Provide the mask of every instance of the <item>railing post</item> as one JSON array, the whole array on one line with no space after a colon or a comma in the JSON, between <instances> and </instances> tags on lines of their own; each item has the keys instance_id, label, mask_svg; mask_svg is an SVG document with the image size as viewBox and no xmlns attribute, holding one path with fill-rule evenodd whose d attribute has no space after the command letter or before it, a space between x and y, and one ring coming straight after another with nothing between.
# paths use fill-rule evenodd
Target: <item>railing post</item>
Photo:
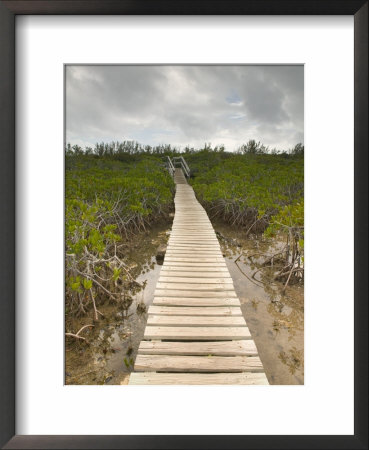
<instances>
[{"instance_id":1,"label":"railing post","mask_svg":"<svg viewBox=\"0 0 369 450\"><path fill-rule=\"evenodd\" d=\"M175 170L174 166L169 156L167 156L168 162L168 170L172 177L174 176Z\"/></svg>"},{"instance_id":2,"label":"railing post","mask_svg":"<svg viewBox=\"0 0 369 450\"><path fill-rule=\"evenodd\" d=\"M182 156L180 157L173 157L173 163L169 156L167 156L168 162L168 169L172 176L174 175L175 171L175 164L179 162L183 171L185 175L185 176L190 177L190 169L188 165Z\"/></svg>"}]
</instances>

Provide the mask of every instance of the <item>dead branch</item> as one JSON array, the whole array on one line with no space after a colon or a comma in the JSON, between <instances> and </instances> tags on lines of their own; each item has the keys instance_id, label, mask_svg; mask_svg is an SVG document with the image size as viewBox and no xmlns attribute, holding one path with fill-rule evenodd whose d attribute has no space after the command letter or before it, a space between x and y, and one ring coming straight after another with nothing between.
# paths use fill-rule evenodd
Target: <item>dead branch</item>
<instances>
[{"instance_id":1,"label":"dead branch","mask_svg":"<svg viewBox=\"0 0 369 450\"><path fill-rule=\"evenodd\" d=\"M86 325L82 327L78 331L78 332L74 334L75 333L70 333L68 332L64 334L67 336L74 337L74 338L82 340L86 342L87 343L89 343L85 337L80 336L80 333L85 329L89 327L94 327L94 325Z\"/></svg>"}]
</instances>

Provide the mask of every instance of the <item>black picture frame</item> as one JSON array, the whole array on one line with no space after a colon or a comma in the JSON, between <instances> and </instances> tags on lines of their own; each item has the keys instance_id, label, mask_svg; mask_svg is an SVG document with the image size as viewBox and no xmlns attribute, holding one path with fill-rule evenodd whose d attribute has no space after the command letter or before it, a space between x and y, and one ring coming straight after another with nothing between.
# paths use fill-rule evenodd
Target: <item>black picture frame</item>
<instances>
[{"instance_id":1,"label":"black picture frame","mask_svg":"<svg viewBox=\"0 0 369 450\"><path fill-rule=\"evenodd\" d=\"M255 449L368 449L368 280L368 41L368 2L364 0L154 0L60 0L24 1L18 0L0 1L0 247L2 255L0 260L0 444L6 449L56 448L93 449L97 448L124 449L170 449L204 448L215 449L223 448L236 449L246 448ZM354 39L355 79L354 100L355 128L354 132L355 198L354 280L355 310L355 388L354 392L355 408L355 431L353 436L174 436L15 436L15 298L16 290L15 267L15 166L16 162L15 145L15 16L21 14L130 14L165 15L171 14L240 15L343 15L354 15Z\"/></svg>"}]
</instances>

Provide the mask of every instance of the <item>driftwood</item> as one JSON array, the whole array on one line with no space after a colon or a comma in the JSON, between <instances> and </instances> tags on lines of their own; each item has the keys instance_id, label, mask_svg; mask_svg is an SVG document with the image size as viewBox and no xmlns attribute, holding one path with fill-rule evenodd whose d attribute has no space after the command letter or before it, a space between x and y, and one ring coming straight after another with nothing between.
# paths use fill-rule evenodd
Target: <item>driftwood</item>
<instances>
[{"instance_id":1,"label":"driftwood","mask_svg":"<svg viewBox=\"0 0 369 450\"><path fill-rule=\"evenodd\" d=\"M86 325L82 327L78 331L78 332L74 334L75 333L65 333L65 335L71 337L81 340L85 341L88 345L89 343L85 337L80 336L80 333L85 329L90 327L94 327L94 325Z\"/></svg>"}]
</instances>

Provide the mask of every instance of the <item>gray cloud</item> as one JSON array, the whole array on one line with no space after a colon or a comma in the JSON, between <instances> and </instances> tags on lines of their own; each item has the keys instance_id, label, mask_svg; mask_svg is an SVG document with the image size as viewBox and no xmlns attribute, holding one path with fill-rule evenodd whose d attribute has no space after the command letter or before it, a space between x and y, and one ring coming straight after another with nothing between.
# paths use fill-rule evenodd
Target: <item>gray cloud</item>
<instances>
[{"instance_id":1,"label":"gray cloud","mask_svg":"<svg viewBox=\"0 0 369 450\"><path fill-rule=\"evenodd\" d=\"M154 145L164 143L180 146L201 147L206 141L216 145L224 144L227 150L234 150L250 139L258 140L272 148L287 149L303 141L303 66L76 66L67 66L66 73L66 141L74 144L94 146L95 142L118 140L136 140L143 144Z\"/></svg>"}]
</instances>

